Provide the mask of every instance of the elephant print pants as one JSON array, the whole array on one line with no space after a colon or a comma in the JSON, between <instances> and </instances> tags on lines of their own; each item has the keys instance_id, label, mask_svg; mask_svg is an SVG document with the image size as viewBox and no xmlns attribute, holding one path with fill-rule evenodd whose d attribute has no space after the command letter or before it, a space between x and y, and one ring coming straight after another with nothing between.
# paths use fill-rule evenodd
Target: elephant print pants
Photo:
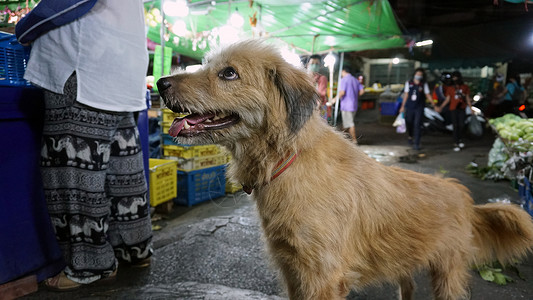
<instances>
[{"instance_id":1,"label":"elephant print pants","mask_svg":"<svg viewBox=\"0 0 533 300\"><path fill-rule=\"evenodd\" d=\"M147 184L145 179L142 154L138 131L133 113L121 113L98 110L76 102L76 79L74 74L67 80L63 95L44 90L46 111L41 154L41 169L45 195L50 216L55 229L57 240L62 250L67 266L64 271L69 278L77 282L86 284L108 276L117 268L120 261L134 263L152 255L152 236L149 201L147 199Z\"/></svg>"}]
</instances>

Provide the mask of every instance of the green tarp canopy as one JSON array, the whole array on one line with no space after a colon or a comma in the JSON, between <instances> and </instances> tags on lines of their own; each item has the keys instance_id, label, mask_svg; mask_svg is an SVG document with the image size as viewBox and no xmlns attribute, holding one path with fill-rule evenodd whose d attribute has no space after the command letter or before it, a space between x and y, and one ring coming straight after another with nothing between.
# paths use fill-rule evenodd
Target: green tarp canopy
<instances>
[{"instance_id":1,"label":"green tarp canopy","mask_svg":"<svg viewBox=\"0 0 533 300\"><path fill-rule=\"evenodd\" d=\"M306 1L290 0L270 0L254 1L228 0L224 1L200 0L165 0L165 3L187 2L189 14L184 17L166 15L165 46L170 47L177 53L198 59L201 59L210 48L222 42L227 42L226 38L221 36L223 26L228 24L230 16L237 11L244 18L244 24L238 31L238 38L263 38L285 46L299 54L323 53L330 51L343 52L404 47L405 42L396 22L392 8L387 0L332 0L328 1L310 0ZM155 43L160 44L161 0L144 0L148 28L147 37ZM4 10L19 11L28 5L30 9L40 1L10 0L0 0L0 7ZM7 23L8 18L0 18L0 26L13 26ZM181 30L175 30L181 25Z\"/></svg>"},{"instance_id":2,"label":"green tarp canopy","mask_svg":"<svg viewBox=\"0 0 533 300\"><path fill-rule=\"evenodd\" d=\"M297 54L323 53L330 51L342 52L403 47L405 43L389 3L387 0L361 1L336 0L324 1L311 0L307 1L283 0L259 1L215 1L193 0L188 2L189 14L183 17L164 16L167 26L165 37L165 46L170 47L177 53L199 59L219 42L224 42L225 37L220 37L220 32L229 28L224 26L228 24L231 14L237 12L244 18L244 23L238 34L239 38L261 37L286 46ZM144 2L147 12L148 38L155 43L160 44L160 14L161 4L158 0ZM165 0L171 2L176 0Z\"/></svg>"}]
</instances>

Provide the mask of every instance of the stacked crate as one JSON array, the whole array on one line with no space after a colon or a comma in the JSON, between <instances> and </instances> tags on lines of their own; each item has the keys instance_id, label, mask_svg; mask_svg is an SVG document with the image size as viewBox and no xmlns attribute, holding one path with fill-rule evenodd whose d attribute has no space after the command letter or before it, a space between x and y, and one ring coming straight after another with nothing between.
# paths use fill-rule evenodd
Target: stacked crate
<instances>
[{"instance_id":1,"label":"stacked crate","mask_svg":"<svg viewBox=\"0 0 533 300\"><path fill-rule=\"evenodd\" d=\"M149 158L150 178L150 205L154 207L174 199L177 195L177 162L173 160L155 159Z\"/></svg>"},{"instance_id":2,"label":"stacked crate","mask_svg":"<svg viewBox=\"0 0 533 300\"><path fill-rule=\"evenodd\" d=\"M228 178L226 179L226 183L225 192L227 193L231 193L231 194L235 193L243 188L242 184L235 182L234 182ZM227 164L231 161L232 157L230 153L227 153L226 156L226 164Z\"/></svg>"},{"instance_id":3,"label":"stacked crate","mask_svg":"<svg viewBox=\"0 0 533 300\"><path fill-rule=\"evenodd\" d=\"M383 124L392 124L394 121L398 113L399 106L397 103L399 93L392 92L390 89L386 89L383 93L381 93L378 99L379 105L380 116L379 117L379 122Z\"/></svg>"},{"instance_id":4,"label":"stacked crate","mask_svg":"<svg viewBox=\"0 0 533 300\"><path fill-rule=\"evenodd\" d=\"M175 160L178 162L177 173L177 197L174 202L181 205L191 206L198 203L224 196L226 183L225 174L225 166L227 162L227 156L218 145L185 145L177 144L172 137L167 134L173 119L180 116L167 109L162 109L162 146L163 158Z\"/></svg>"}]
</instances>

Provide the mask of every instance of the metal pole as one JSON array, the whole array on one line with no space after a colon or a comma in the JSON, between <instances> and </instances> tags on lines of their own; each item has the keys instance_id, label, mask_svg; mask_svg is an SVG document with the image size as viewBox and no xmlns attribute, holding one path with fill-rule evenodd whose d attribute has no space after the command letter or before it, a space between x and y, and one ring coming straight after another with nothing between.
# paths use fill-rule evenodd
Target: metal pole
<instances>
[{"instance_id":1,"label":"metal pole","mask_svg":"<svg viewBox=\"0 0 533 300\"><path fill-rule=\"evenodd\" d=\"M160 0L160 9L162 20L161 18L160 30L160 34L161 56L161 76L159 77L162 77L164 73L164 57L165 37L164 39L165 31L165 15L163 7L164 5L164 0ZM163 157L164 152L163 151L163 147L160 147L159 152L159 157ZM160 135L160 145L163 145L163 135ZM160 128L160 132L163 132L163 126L162 122L159 124ZM160 107L162 108L162 104L164 104L164 102L160 96ZM154 59L154 64L156 64L155 60ZM155 75L157 74L152 74Z\"/></svg>"},{"instance_id":2,"label":"metal pole","mask_svg":"<svg viewBox=\"0 0 533 300\"><path fill-rule=\"evenodd\" d=\"M164 74L165 57L165 50L164 52L165 44L165 15L163 7L164 5L164 0L160 0L162 1L160 2L161 6L160 9L162 18L160 26L160 34L161 54L161 78Z\"/></svg>"},{"instance_id":3,"label":"metal pole","mask_svg":"<svg viewBox=\"0 0 533 300\"><path fill-rule=\"evenodd\" d=\"M330 66L329 69L329 90L328 101L331 101L333 97L333 80L334 70L334 66Z\"/></svg>"},{"instance_id":4,"label":"metal pole","mask_svg":"<svg viewBox=\"0 0 533 300\"><path fill-rule=\"evenodd\" d=\"M342 70L344 61L344 52L341 52L339 66L339 70L337 88L337 93L336 97L337 99L335 103L335 108L334 115L333 126L336 127L337 120L339 107L340 103L339 105L340 100L338 96L339 92L340 85L341 79Z\"/></svg>"},{"instance_id":5,"label":"metal pole","mask_svg":"<svg viewBox=\"0 0 533 300\"><path fill-rule=\"evenodd\" d=\"M387 82L388 80L387 84L389 87L390 89L391 83L391 73L392 67L393 63L392 65L392 59L389 63L388 67L387 78Z\"/></svg>"},{"instance_id":6,"label":"metal pole","mask_svg":"<svg viewBox=\"0 0 533 300\"><path fill-rule=\"evenodd\" d=\"M314 54L314 50L316 39L318 36L319 35L314 35L313 38L311 52L311 54Z\"/></svg>"}]
</instances>

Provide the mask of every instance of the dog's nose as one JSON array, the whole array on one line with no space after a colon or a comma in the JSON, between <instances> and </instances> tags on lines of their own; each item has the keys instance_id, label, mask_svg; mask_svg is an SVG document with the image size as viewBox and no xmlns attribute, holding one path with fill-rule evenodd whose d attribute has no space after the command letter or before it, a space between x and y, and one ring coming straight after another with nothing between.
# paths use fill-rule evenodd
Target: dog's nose
<instances>
[{"instance_id":1,"label":"dog's nose","mask_svg":"<svg viewBox=\"0 0 533 300\"><path fill-rule=\"evenodd\" d=\"M158 91L161 92L171 87L171 82L165 78L160 78L157 82Z\"/></svg>"}]
</instances>

